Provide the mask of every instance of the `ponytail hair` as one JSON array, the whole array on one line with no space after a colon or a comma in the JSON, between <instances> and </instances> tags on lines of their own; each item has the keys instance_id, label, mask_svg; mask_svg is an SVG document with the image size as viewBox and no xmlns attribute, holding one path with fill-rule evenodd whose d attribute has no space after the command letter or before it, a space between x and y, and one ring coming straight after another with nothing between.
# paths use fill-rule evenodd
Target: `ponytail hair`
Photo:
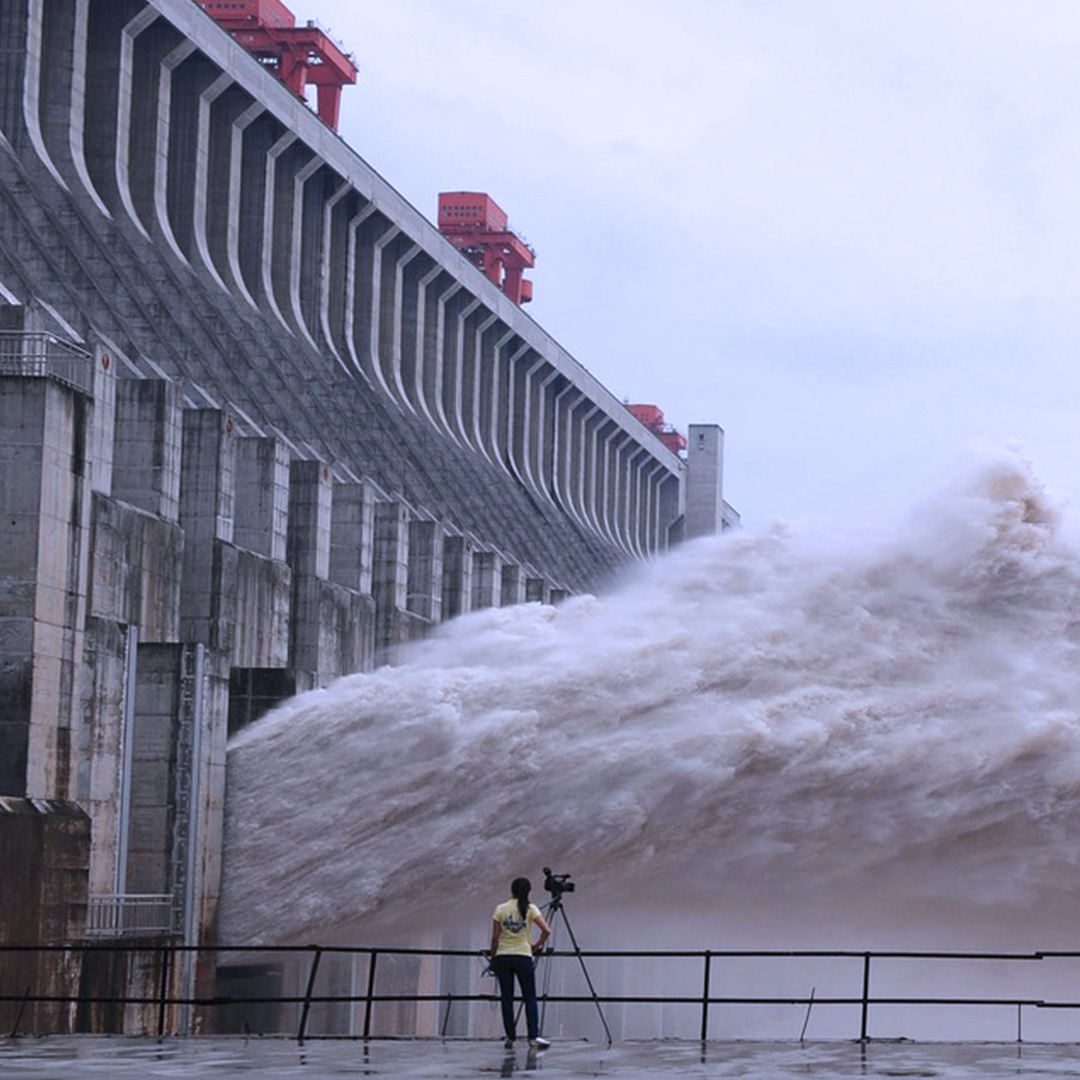
<instances>
[{"instance_id":1,"label":"ponytail hair","mask_svg":"<svg viewBox=\"0 0 1080 1080\"><path fill-rule=\"evenodd\" d=\"M520 916L524 921L526 919L529 906L529 896L531 889L531 883L529 879L524 877L520 877L513 880L511 887L511 896L517 899Z\"/></svg>"}]
</instances>

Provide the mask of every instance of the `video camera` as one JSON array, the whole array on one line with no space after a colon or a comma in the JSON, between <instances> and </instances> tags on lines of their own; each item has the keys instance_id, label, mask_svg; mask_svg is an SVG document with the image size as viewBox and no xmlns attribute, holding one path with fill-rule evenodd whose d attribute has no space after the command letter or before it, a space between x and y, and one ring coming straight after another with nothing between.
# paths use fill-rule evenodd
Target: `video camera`
<instances>
[{"instance_id":1,"label":"video camera","mask_svg":"<svg viewBox=\"0 0 1080 1080\"><path fill-rule=\"evenodd\" d=\"M554 900L558 900L564 892L573 892L576 886L570 879L572 874L554 874L549 867L544 867L543 872L545 876L544 887L551 895Z\"/></svg>"}]
</instances>

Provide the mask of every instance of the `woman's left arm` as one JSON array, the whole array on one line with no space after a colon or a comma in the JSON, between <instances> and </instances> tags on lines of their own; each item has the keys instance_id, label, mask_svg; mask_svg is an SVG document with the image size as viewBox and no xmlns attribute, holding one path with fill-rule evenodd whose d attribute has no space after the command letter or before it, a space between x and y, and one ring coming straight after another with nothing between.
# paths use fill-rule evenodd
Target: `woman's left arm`
<instances>
[{"instance_id":1,"label":"woman's left arm","mask_svg":"<svg viewBox=\"0 0 1080 1080\"><path fill-rule=\"evenodd\" d=\"M540 930L540 936L536 941L532 943L531 949L534 954L539 953L550 936L551 931L549 925L540 913L533 919L534 923Z\"/></svg>"}]
</instances>

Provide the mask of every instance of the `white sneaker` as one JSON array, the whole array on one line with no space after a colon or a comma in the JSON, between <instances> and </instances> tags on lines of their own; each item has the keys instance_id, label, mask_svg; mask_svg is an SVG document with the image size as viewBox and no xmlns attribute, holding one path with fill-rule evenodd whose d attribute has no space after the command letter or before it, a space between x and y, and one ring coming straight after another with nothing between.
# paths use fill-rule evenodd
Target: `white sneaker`
<instances>
[{"instance_id":1,"label":"white sneaker","mask_svg":"<svg viewBox=\"0 0 1080 1080\"><path fill-rule=\"evenodd\" d=\"M550 1041L542 1037L537 1037L537 1038L529 1040L529 1045L531 1049L538 1050L545 1050L550 1047L551 1043Z\"/></svg>"}]
</instances>

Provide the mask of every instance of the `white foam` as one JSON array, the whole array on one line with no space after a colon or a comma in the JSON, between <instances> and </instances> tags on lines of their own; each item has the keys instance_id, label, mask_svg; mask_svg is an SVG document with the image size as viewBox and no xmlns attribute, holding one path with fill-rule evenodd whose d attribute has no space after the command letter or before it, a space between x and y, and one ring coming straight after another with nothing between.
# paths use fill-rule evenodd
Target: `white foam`
<instances>
[{"instance_id":1,"label":"white foam","mask_svg":"<svg viewBox=\"0 0 1080 1080\"><path fill-rule=\"evenodd\" d=\"M1025 463L1008 455L916 511L897 535L800 533L782 526L697 542L645 568L614 595L490 610L456 621L414 650L406 666L348 678L292 701L238 736L230 748L222 934L231 943L356 937L375 925L402 938L457 911L482 927L511 877L547 866L572 871L581 884L574 901L591 920L591 938L644 947L630 912L648 913L653 941L717 931L701 948L764 932L795 947L874 928L875 941L975 940L974 924L1031 930L1037 947L1053 947L1052 912L1067 912L1080 859L1080 663L1080 552L1060 538L1057 511Z\"/></svg>"}]
</instances>

